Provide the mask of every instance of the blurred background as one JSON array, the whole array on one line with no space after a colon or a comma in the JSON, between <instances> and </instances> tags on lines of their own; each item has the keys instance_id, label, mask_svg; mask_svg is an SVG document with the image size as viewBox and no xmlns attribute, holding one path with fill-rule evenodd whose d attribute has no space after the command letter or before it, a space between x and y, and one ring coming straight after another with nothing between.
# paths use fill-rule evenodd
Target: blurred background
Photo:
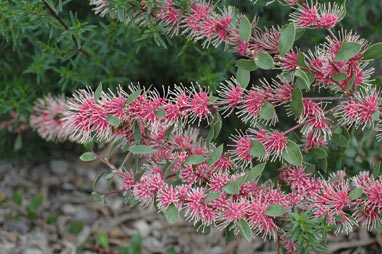
<instances>
[{"instance_id":1,"label":"blurred background","mask_svg":"<svg viewBox=\"0 0 382 254\"><path fill-rule=\"evenodd\" d=\"M58 14L68 27L65 31L48 12L41 0L1 0L0 5L0 199L0 203L6 200L4 196L28 200L16 204L20 209L25 203L26 215L30 214L27 208L34 200L37 204L36 211L47 205L46 201L62 196L64 200L58 199L59 204L67 204L66 208L50 206L47 216L58 211L67 220L52 219L52 224L60 222L67 231L79 234L87 229L84 239L93 239L92 245L97 246L114 230L121 234L138 237L137 232L154 242L160 239L149 230L170 230L165 235L170 242L188 241L176 239L177 231L169 228L152 212L147 214L156 218L152 221L140 217L131 222L135 231L110 228L96 231L95 223L109 223L107 216L117 217L124 212L135 213L128 209L123 211L121 202L105 206L90 201L91 183L102 168L100 165L84 166L76 158L85 150L82 146L66 143L47 143L25 126L33 107L35 100L49 94L70 96L74 90L88 86L95 89L101 81L104 88L114 89L120 84L125 88L132 82L148 87L152 85L159 89L181 83L187 86L192 82L197 82L213 91L223 82L235 74L234 64L239 55L224 51L224 45L202 49L200 42L189 41L183 37L167 38L159 25L149 30L119 22L107 16L103 18L96 16L86 0L59 0ZM363 133L355 133L348 149L335 148L340 152L331 154L328 159L329 169L327 173L341 169L352 175L364 169L370 170L376 160L381 159L380 146L373 138ZM353 30L371 42L382 41L382 0L348 0L346 5L347 15L335 30ZM223 1L217 4L223 6L229 4L235 6L250 19L256 15L260 17L259 26L283 25L288 22L288 15L291 9L275 2L269 5L263 0L258 0L255 4L249 1ZM295 44L305 52L324 40L326 33L320 30L307 30ZM247 244L238 239L229 253L240 250L240 246L246 246L252 250L260 249L265 253L274 247L269 241L264 248L263 241ZM219 138L226 141L235 128L247 128L233 117L225 120L225 126ZM370 238L364 232L354 237L352 241L363 241L360 246L369 244L371 254L377 247L377 238ZM209 238L208 253L222 253L225 238L218 238L215 242ZM251 73L251 83L255 84L259 78L271 78L278 72L257 70ZM17 221L13 216L10 225L1 222L11 211L4 209L0 215L0 225L5 229L17 229ZM24 243L30 243L27 236L38 224L32 220L16 232L25 232ZM375 85L381 86L382 74L382 62L376 61ZM280 129L287 129L293 122L282 118ZM194 232L192 225L180 225L181 232ZM77 37L77 42L87 53L77 51L71 36ZM204 246L199 237L192 235L189 241ZM275 169L264 173L264 179L278 174ZM180 243L176 253L190 253ZM69 198L76 192L83 203ZM162 239L164 244L161 248L172 248ZM335 0L341 4L344 0ZM11 240L13 235L6 235ZM277 162L274 169L278 168Z\"/></svg>"}]
</instances>

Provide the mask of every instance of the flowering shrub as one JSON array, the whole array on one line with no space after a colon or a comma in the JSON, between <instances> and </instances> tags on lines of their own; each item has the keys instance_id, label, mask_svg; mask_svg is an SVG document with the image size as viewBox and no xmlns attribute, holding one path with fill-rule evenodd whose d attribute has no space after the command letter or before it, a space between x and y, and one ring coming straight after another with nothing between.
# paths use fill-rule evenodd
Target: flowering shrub
<instances>
[{"instance_id":1,"label":"flowering shrub","mask_svg":"<svg viewBox=\"0 0 382 254\"><path fill-rule=\"evenodd\" d=\"M127 202L153 205L173 224L182 213L202 233L207 233L212 225L224 230L228 239L239 232L248 240L257 235L276 239L290 253L306 253L312 248L325 249L326 234L330 232L349 234L356 226L363 226L370 230L381 228L382 200L382 181L379 175L379 165L373 172L363 171L351 178L342 170L332 174L326 179L315 174L316 169L326 172L328 166L327 157L333 143L337 149L351 145L351 131L376 131L381 140L380 92L372 82L370 61L382 56L382 43L371 44L351 31L340 30L336 33L331 30L345 15L345 5L285 0L281 3L292 7L289 25L259 29L257 17L250 21L231 7L219 9L211 2L197 1L108 1L92 0L96 13L149 28L154 24L159 24L169 36L186 36L190 40L202 41L202 47L225 45L226 49L237 53L243 57L236 62L236 76L224 82L215 94L197 84L188 88L181 85L160 93L154 89L131 85L128 91L120 87L115 91L102 91L102 84L93 92L90 88L77 90L71 98L49 96L37 102L29 124L46 140L67 140L84 144L90 150L79 157L84 161L100 160L112 170L105 178L119 177L123 184L123 189L111 192L124 194ZM325 42L306 52L292 46L305 29L324 29L328 34ZM245 131L238 130L226 144L217 144L216 139L224 125L222 117L227 117L234 113L250 128ZM108 142L111 151L118 148L127 155L121 166L115 166L93 150L93 142ZM250 73L258 68L265 70L276 69L280 73L271 80L262 79L256 85L249 87ZM262 183L259 179L269 163L280 165L280 177L276 181L268 180ZM284 113L297 122L288 130L275 129L280 119L285 119ZM110 194L93 192L93 198L100 201ZM123 165L135 155L135 166L129 169ZM198 130L202 126L210 129L206 137L199 135ZM311 97L313 89L323 96ZM162 37L157 37L158 44L162 44ZM300 135L290 135L299 129Z\"/></svg>"}]
</instances>

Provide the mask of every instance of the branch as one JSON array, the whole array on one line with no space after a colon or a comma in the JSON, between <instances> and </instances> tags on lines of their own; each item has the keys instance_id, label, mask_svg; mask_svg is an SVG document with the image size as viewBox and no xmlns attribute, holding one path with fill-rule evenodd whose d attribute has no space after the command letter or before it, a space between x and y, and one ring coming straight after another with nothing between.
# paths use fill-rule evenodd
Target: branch
<instances>
[{"instance_id":1,"label":"branch","mask_svg":"<svg viewBox=\"0 0 382 254\"><path fill-rule=\"evenodd\" d=\"M43 2L45 6L49 11L52 16L54 16L63 27L65 30L69 30L69 28L63 21L55 12L46 2L47 1L43 0ZM78 50L90 59L91 58L90 54L86 51L80 48ZM72 34L72 39L78 49L78 42L75 36L73 35Z\"/></svg>"}]
</instances>

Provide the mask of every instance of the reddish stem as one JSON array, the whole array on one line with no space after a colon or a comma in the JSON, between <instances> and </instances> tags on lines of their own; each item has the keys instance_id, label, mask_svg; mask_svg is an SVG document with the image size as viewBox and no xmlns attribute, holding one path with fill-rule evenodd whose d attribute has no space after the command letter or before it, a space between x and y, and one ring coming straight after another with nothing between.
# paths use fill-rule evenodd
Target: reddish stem
<instances>
[{"instance_id":1,"label":"reddish stem","mask_svg":"<svg viewBox=\"0 0 382 254\"><path fill-rule=\"evenodd\" d=\"M69 30L69 28L63 21L55 12L46 2L47 1L43 0L43 2L45 6L49 11L52 16L54 16L63 27L65 30ZM78 50L89 58L91 58L90 54L84 50L80 48ZM72 34L72 39L78 49L78 42L75 36L73 35Z\"/></svg>"}]
</instances>

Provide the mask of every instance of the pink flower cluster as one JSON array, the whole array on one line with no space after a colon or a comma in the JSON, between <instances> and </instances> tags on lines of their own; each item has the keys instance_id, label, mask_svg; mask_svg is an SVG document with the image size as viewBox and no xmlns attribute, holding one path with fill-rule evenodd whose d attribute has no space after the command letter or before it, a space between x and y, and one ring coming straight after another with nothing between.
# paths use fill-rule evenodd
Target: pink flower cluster
<instances>
[{"instance_id":1,"label":"pink flower cluster","mask_svg":"<svg viewBox=\"0 0 382 254\"><path fill-rule=\"evenodd\" d=\"M338 172L327 180L316 178L305 172L305 167L284 167L281 171L281 180L290 186L290 191L286 192L273 188L273 184L260 184L254 179L249 180L243 168L254 163L256 157L253 151L255 142L261 143L265 149L265 153L258 157L257 161L273 161L280 158L286 150L288 143L286 135L281 132L255 127L249 130L249 134L239 133L233 136L232 149L222 153L220 157L210 161L211 154L217 149L213 143L208 144L200 138L197 129L187 128L177 123L181 118L184 123L212 119L217 111L229 112L236 111L255 112L255 107L249 106L253 100L252 93L259 93L258 103L275 102L282 106L284 99L267 100L269 93L264 92L271 86L266 83L257 89L247 90L236 85L236 81L232 79L222 89L219 97L214 102L209 101L212 96L209 92L194 88L190 90L178 86L168 97L160 97L158 92L142 90L138 87L130 86L130 94L119 88L116 94L101 92L98 99L91 90L79 90L69 99L47 97L36 104L35 113L31 118L32 126L44 137L49 140L55 137L61 139L65 137L81 143L97 139L111 142L122 139L121 147L130 142L130 146L142 144L152 149L152 153L145 155L146 163L136 174L144 173L140 178L129 168L118 172L123 181L123 191L130 194L143 205L150 205L156 202L158 209L164 212L171 204L183 212L187 220L200 223L204 226L215 225L221 229L231 227L238 233L237 221L246 220L254 235L273 236L278 228L276 222L277 218L267 215L267 208L272 205L280 205L289 210L296 206L301 210L312 209L316 217L320 218L327 215L327 224L338 226L337 232L350 233L357 222L364 224L370 230L374 228L382 210L382 181L364 172L349 181L343 172ZM299 121L306 122L321 118L326 113L321 109L320 104L308 99L304 100L304 110ZM368 108L377 94L366 93L358 103ZM364 195L351 198L350 193L356 188L361 188ZM230 184L239 186L237 192L231 193L227 188ZM203 160L196 162L189 162L193 156L201 156ZM118 125L109 120L112 116L120 120ZM141 137L141 141L136 141L137 131ZM272 86L280 88L280 84L276 82ZM252 114L252 118L258 118L257 114ZM208 195L217 195L211 199ZM165 134L171 127L171 132Z\"/></svg>"},{"instance_id":2,"label":"pink flower cluster","mask_svg":"<svg viewBox=\"0 0 382 254\"><path fill-rule=\"evenodd\" d=\"M102 141L116 144L121 148L144 158L144 164L140 169L112 168L123 180L123 192L147 206L154 204L161 212L173 207L183 213L186 219L204 227L215 225L220 229L229 228L240 232L239 222L246 221L254 234L273 238L281 223L278 219L287 215L270 216L268 212L269 207L275 205L289 211L295 208L301 211L311 210L316 218L327 218L327 224L337 226L336 232L350 233L359 222L371 231L381 219L382 209L382 180L364 171L349 180L343 171L330 175L329 179L317 178L308 173L299 148L304 147L305 154L315 147L325 147L338 127L369 127L381 130L379 91L371 86L370 77L373 70L361 56L370 45L355 34L341 31L337 37L329 30L343 17L343 7L335 4L321 5L314 2L303 4L299 1L283 1L295 9L292 20L300 28L311 27L324 28L330 31L328 41L307 54L294 49L290 50L283 56L279 56L280 27L258 29L256 17L251 23L253 31L248 41L240 40L239 24L245 17L235 15L231 7L219 10L209 2L192 0L186 11L170 0L159 3L154 3L150 12L146 0L138 3L126 2L137 22L145 24L146 12L156 22L166 28L170 35L182 34L193 40L204 40L203 45L226 43L241 55L252 59L261 51L268 52L282 73L270 81L260 80L256 86L245 88L234 77L222 84L215 95L197 84L189 88L178 86L162 94L155 90L148 90L131 85L128 93L119 87L116 92L94 92L89 89L77 90L70 99L47 97L37 102L29 124L46 140L69 140L80 143ZM214 142L222 127L221 113L225 118L235 113L242 122L251 125L247 132L238 131L231 138L228 151ZM257 181L262 172L253 173L268 162L281 161L280 182L276 189L270 181L262 184ZM279 120L282 107L295 115L296 125L284 131L272 129ZM360 44L359 54L342 61L335 60L344 42L354 42ZM334 97L302 97L302 91L316 88L336 93ZM91 0L97 13L115 15L108 1ZM200 137L197 128L188 127L195 123L207 123L211 129L207 138ZM304 140L297 144L287 135L299 128ZM288 253L295 253L296 245L287 239L283 244L290 249ZM301 163L295 161L300 155Z\"/></svg>"}]
</instances>

